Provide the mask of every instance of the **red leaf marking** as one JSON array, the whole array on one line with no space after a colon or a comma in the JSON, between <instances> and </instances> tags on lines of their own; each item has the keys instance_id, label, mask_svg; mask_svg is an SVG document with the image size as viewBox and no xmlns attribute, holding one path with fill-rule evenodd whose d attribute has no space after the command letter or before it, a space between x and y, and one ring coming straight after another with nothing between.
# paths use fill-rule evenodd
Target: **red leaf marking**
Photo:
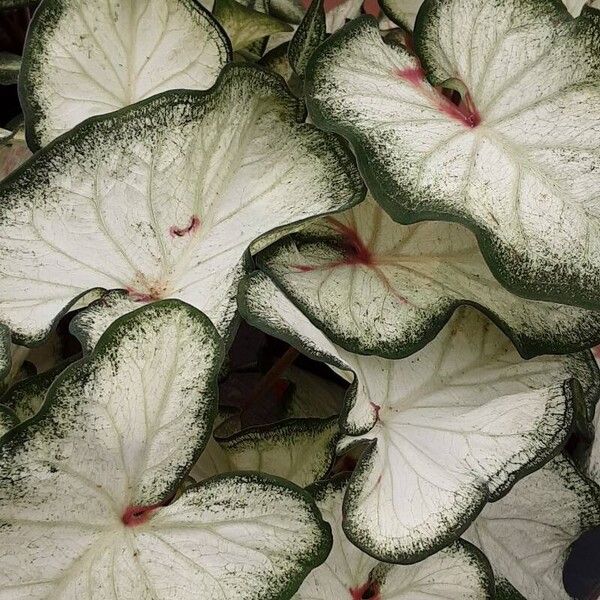
<instances>
[{"instance_id":1,"label":"red leaf marking","mask_svg":"<svg viewBox=\"0 0 600 600\"><path fill-rule=\"evenodd\" d=\"M349 589L351 600L381 600L380 589L379 584L376 582L369 581L358 587Z\"/></svg>"},{"instance_id":2,"label":"red leaf marking","mask_svg":"<svg viewBox=\"0 0 600 600\"><path fill-rule=\"evenodd\" d=\"M175 225L171 226L169 230L171 237L182 237L188 234L193 234L199 229L200 225L200 218L196 215L192 215L190 222L187 226L183 227L178 227Z\"/></svg>"},{"instance_id":3,"label":"red leaf marking","mask_svg":"<svg viewBox=\"0 0 600 600\"><path fill-rule=\"evenodd\" d=\"M138 291L128 286L125 288L128 294L133 301L147 303L155 301L161 298L150 293L146 293Z\"/></svg>"},{"instance_id":4,"label":"red leaf marking","mask_svg":"<svg viewBox=\"0 0 600 600\"><path fill-rule=\"evenodd\" d=\"M344 253L344 259L337 261L333 261L324 265L316 266L296 264L290 266L298 272L310 272L331 269L339 267L361 265L372 269L396 298L403 303L407 302L406 298L400 295L392 286L387 277L379 267L380 264L394 264L386 259L379 259L363 241L356 230L342 223L331 217L325 217L329 224L341 234Z\"/></svg>"},{"instance_id":5,"label":"red leaf marking","mask_svg":"<svg viewBox=\"0 0 600 600\"><path fill-rule=\"evenodd\" d=\"M421 66L417 66L401 69L395 68L392 74L396 77L405 81L415 88L435 106L442 113L469 128L473 128L477 126L481 123L481 117L468 91L458 106L451 101L435 88L431 87L426 81L425 74Z\"/></svg>"},{"instance_id":6,"label":"red leaf marking","mask_svg":"<svg viewBox=\"0 0 600 600\"><path fill-rule=\"evenodd\" d=\"M147 522L158 508L162 507L162 504L156 504L148 507L130 506L124 512L121 519L123 524L128 527L133 527L138 526Z\"/></svg>"},{"instance_id":7,"label":"red leaf marking","mask_svg":"<svg viewBox=\"0 0 600 600\"><path fill-rule=\"evenodd\" d=\"M371 401L369 403L371 407L372 407L375 413L376 420L379 420L379 415L381 408L381 406Z\"/></svg>"}]
</instances>

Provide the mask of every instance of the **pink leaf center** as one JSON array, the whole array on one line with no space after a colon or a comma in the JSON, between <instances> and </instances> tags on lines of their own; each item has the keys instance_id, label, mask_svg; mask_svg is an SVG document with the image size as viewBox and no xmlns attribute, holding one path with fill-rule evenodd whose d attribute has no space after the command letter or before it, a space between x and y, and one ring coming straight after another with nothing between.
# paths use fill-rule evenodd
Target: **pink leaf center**
<instances>
[{"instance_id":1,"label":"pink leaf center","mask_svg":"<svg viewBox=\"0 0 600 600\"><path fill-rule=\"evenodd\" d=\"M349 589L351 600L381 600L379 584L376 582L369 581L358 587Z\"/></svg>"},{"instance_id":2,"label":"pink leaf center","mask_svg":"<svg viewBox=\"0 0 600 600\"><path fill-rule=\"evenodd\" d=\"M123 524L128 527L133 527L141 525L147 522L152 516L156 510L162 506L161 504L147 506L149 507L129 506L124 512L121 519Z\"/></svg>"},{"instance_id":3,"label":"pink leaf center","mask_svg":"<svg viewBox=\"0 0 600 600\"><path fill-rule=\"evenodd\" d=\"M439 91L428 84L426 80L425 74L421 66L415 66L402 69L396 68L393 72L394 76L405 81L416 89L436 107L438 111L469 128L473 128L477 126L481 123L481 117L475 105L469 92L467 92L458 105L454 103Z\"/></svg>"}]
</instances>

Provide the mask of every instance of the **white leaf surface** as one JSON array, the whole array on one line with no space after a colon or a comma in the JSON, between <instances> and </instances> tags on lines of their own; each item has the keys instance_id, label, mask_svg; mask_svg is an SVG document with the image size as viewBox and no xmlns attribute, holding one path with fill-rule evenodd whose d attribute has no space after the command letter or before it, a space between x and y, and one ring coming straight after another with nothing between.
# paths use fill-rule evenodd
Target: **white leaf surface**
<instances>
[{"instance_id":1,"label":"white leaf surface","mask_svg":"<svg viewBox=\"0 0 600 600\"><path fill-rule=\"evenodd\" d=\"M368 440L369 448L363 453L350 483L345 502L345 531L351 540L372 555L390 562L413 563L444 547L466 528L487 501L498 499L519 478L551 457L556 448L565 442L573 415L573 398L583 402L578 385L572 380L573 374L591 373L581 357L543 357L528 361L522 360L508 339L493 324L471 308L462 308L428 346L404 360L391 360L350 353L333 344L261 273L255 273L241 286L240 308L247 321L339 369L354 372L341 426L346 434L338 446L338 451Z\"/></svg>"},{"instance_id":2,"label":"white leaf surface","mask_svg":"<svg viewBox=\"0 0 600 600\"><path fill-rule=\"evenodd\" d=\"M600 318L597 312L558 304L529 300L511 294L498 283L483 260L474 235L462 225L440 222L423 222L409 226L397 225L369 195L366 201L345 212L309 223L304 229L275 243L257 257L258 266L269 274L302 311L333 340L346 349L363 354L374 354L391 358L406 356L425 345L441 328L459 304L471 304L481 308L507 333L525 358L545 353L562 353L589 348L600 336Z\"/></svg>"},{"instance_id":3,"label":"white leaf surface","mask_svg":"<svg viewBox=\"0 0 600 600\"><path fill-rule=\"evenodd\" d=\"M304 112L301 103L287 92L281 79L251 66L229 65L209 92L170 92L105 117L90 120L40 152L0 186L0 321L9 326L15 338L29 343L44 338L55 319L78 297L95 287L127 289L131 305L174 296L205 311L223 336L230 334L236 309L234 293L247 259L246 250L252 241L273 229L331 211L341 210L360 200L364 192L352 158L339 141L303 123Z\"/></svg>"},{"instance_id":4,"label":"white leaf surface","mask_svg":"<svg viewBox=\"0 0 600 600\"><path fill-rule=\"evenodd\" d=\"M197 458L210 433L216 407L216 379L223 354L222 343L210 321L190 305L167 300L144 308L115 322L104 335L89 358L68 368L53 385L41 413L7 437L0 446L0 476L4 483L0 491L0 599L5 600L106 600L190 600L201 597L223 600L277 600L291 596L308 570L323 560L329 536L306 493L282 481L251 474L215 478L188 489L172 504L168 503L181 478Z\"/></svg>"},{"instance_id":5,"label":"white leaf surface","mask_svg":"<svg viewBox=\"0 0 600 600\"><path fill-rule=\"evenodd\" d=\"M301 487L305 487L324 477L329 469L334 457L339 430L337 416L328 419L308 418L290 419L271 425L246 429L226 438L214 439L210 440L205 451L189 473L197 482L209 477L233 471L255 471L277 476L290 481Z\"/></svg>"},{"instance_id":6,"label":"white leaf surface","mask_svg":"<svg viewBox=\"0 0 600 600\"><path fill-rule=\"evenodd\" d=\"M21 77L28 141L32 147L41 147L89 117L114 111L159 93L172 89L208 89L214 84L221 69L232 57L228 39L213 17L194 0L44 0L36 12L30 27L24 52L24 65Z\"/></svg>"},{"instance_id":7,"label":"white leaf surface","mask_svg":"<svg viewBox=\"0 0 600 600\"><path fill-rule=\"evenodd\" d=\"M306 88L310 116L319 127L342 134L353 145L362 173L374 197L394 219L405 224L425 219L462 222L475 232L485 258L497 279L508 289L526 297L597 308L600 279L600 230L599 209L600 169L596 168L600 145L600 38L597 33L600 14L588 10L575 21L559 3L527 0L433 0L421 9L415 31L416 56L399 45L384 44L375 19L357 19L317 49L307 69ZM458 107L429 83L461 90L463 100Z\"/></svg>"},{"instance_id":8,"label":"white leaf surface","mask_svg":"<svg viewBox=\"0 0 600 600\"><path fill-rule=\"evenodd\" d=\"M342 504L345 484L343 477L331 481L320 483L311 488L323 517L332 527L333 547L325 563L310 573L295 596L295 600L356 600L369 597L378 600L431 600L435 599L480 600L491 598L493 588L491 570L485 558L470 545L460 540L431 557L415 565L406 566L380 563L351 544L347 539L343 530Z\"/></svg>"},{"instance_id":9,"label":"white leaf surface","mask_svg":"<svg viewBox=\"0 0 600 600\"><path fill-rule=\"evenodd\" d=\"M497 502L488 505L465 534L465 538L480 548L488 558L495 572L504 578L529 600L568 600L569 596L564 589L562 577L563 567L571 545L583 532L600 524L600 493L598 487L580 475L568 459L559 456L542 468L517 483L509 494Z\"/></svg>"}]
</instances>

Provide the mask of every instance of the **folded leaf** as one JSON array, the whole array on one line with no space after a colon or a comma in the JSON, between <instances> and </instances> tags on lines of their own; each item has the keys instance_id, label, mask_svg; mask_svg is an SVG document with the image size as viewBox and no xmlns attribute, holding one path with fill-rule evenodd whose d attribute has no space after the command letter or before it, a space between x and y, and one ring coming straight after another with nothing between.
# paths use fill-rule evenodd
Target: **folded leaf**
<instances>
[{"instance_id":1,"label":"folded leaf","mask_svg":"<svg viewBox=\"0 0 600 600\"><path fill-rule=\"evenodd\" d=\"M496 278L511 291L527 297L595 308L600 307L600 220L595 216L599 205L600 171L597 167L600 123L600 15L591 9L574 21L560 3L531 0L431 0L421 9L415 31L415 46L418 57L399 45L386 45L373 18L357 19L318 48L307 69L306 90L310 115L318 126L344 135L354 147L361 171L374 197L395 220L407 224L426 219L456 221L466 224L476 233L482 252ZM430 84L456 90L462 98L458 106Z\"/></svg>"},{"instance_id":2,"label":"folded leaf","mask_svg":"<svg viewBox=\"0 0 600 600\"><path fill-rule=\"evenodd\" d=\"M271 425L246 429L224 439L212 439L209 443L207 449L192 468L190 474L195 480L200 481L212 476L233 471L256 471L284 478L302 487L313 483L326 475L333 461L339 429L337 416L328 419L306 418L290 419Z\"/></svg>"},{"instance_id":3,"label":"folded leaf","mask_svg":"<svg viewBox=\"0 0 600 600\"><path fill-rule=\"evenodd\" d=\"M569 596L564 589L562 576L563 568L570 546L583 532L600 524L600 493L598 487L580 475L569 460L559 456L543 468L517 483L512 491L503 499L487 506L465 534L466 538L480 548L489 559L495 572L505 578L528 600L568 600Z\"/></svg>"},{"instance_id":4,"label":"folded leaf","mask_svg":"<svg viewBox=\"0 0 600 600\"><path fill-rule=\"evenodd\" d=\"M600 336L600 313L574 307L524 299L508 292L498 284L481 257L474 234L458 224L438 222L423 222L407 227L393 222L373 200L369 198L365 202L339 215L312 222L299 233L287 237L262 252L257 258L259 266L266 271L305 314L336 343L350 351L395 358L409 355L422 347L435 336L460 303L480 307L513 341L523 356L529 357L545 353L571 352L590 347Z\"/></svg>"},{"instance_id":5,"label":"folded leaf","mask_svg":"<svg viewBox=\"0 0 600 600\"><path fill-rule=\"evenodd\" d=\"M415 565L405 566L380 563L351 544L347 539L343 530L342 503L346 481L344 477L317 484L310 488L325 519L332 526L333 538L333 548L325 563L310 573L294 598L298 600L357 600L370 597L375 600L427 600L437 598L464 600L481 600L493 598L493 584L491 570L484 556L471 545L461 540L442 550L437 554Z\"/></svg>"},{"instance_id":6,"label":"folded leaf","mask_svg":"<svg viewBox=\"0 0 600 600\"><path fill-rule=\"evenodd\" d=\"M286 31L292 31L292 27L280 20L258 11L235 0L216 0L214 6L213 13L227 33L232 43L234 51L245 48L258 40L275 33Z\"/></svg>"},{"instance_id":7,"label":"folded leaf","mask_svg":"<svg viewBox=\"0 0 600 600\"><path fill-rule=\"evenodd\" d=\"M462 308L428 346L404 360L390 360L350 353L331 343L262 273L255 273L240 286L240 311L250 323L285 340L311 356L329 363L353 381L347 396L341 425L346 435L338 446L338 452L366 441L370 444L362 455L348 487L345 502L345 530L350 540L373 556L388 562L412 563L432 554L460 535L488 501L494 501L507 492L515 481L546 462L567 439L573 416L573 401L584 402L579 385L573 379L573 374L592 380L595 375L583 356L543 357L524 362L506 337L496 327L472 308ZM585 381L584 389L596 390Z\"/></svg>"},{"instance_id":8,"label":"folded leaf","mask_svg":"<svg viewBox=\"0 0 600 600\"><path fill-rule=\"evenodd\" d=\"M0 598L8 600L80 599L84 595L92 600L116 599L190 600L197 598L255 600L289 598L309 570L321 562L329 543L328 531L305 492L285 482L253 474L218 477L187 489L173 504L168 504L182 477L198 457L209 436L216 409L216 382L224 347L209 320L191 306L175 301L164 301L143 308L116 321L101 338L90 357L71 366L54 382L40 414L7 436L0 445L0 476L4 482L0 492Z\"/></svg>"},{"instance_id":9,"label":"folded leaf","mask_svg":"<svg viewBox=\"0 0 600 600\"><path fill-rule=\"evenodd\" d=\"M280 78L248 65L229 65L210 92L173 91L105 117L90 120L39 153L0 186L0 293L5 300L0 304L0 321L9 326L17 340L33 342L44 338L56 317L87 290L98 287L126 289L132 305L174 296L202 309L225 337L230 333L235 315L235 290L247 259L246 250L252 241L270 230L323 213L343 209L360 200L364 192L352 158L339 141L303 123L303 106L287 92Z\"/></svg>"},{"instance_id":10,"label":"folded leaf","mask_svg":"<svg viewBox=\"0 0 600 600\"><path fill-rule=\"evenodd\" d=\"M27 136L30 147L39 148L91 116L108 113L170 89L208 89L214 84L221 69L231 59L231 49L227 37L211 15L195 0L122 0L115 2L72 0L43 0L32 21L25 46L21 79L21 97L26 118Z\"/></svg>"},{"instance_id":11,"label":"folded leaf","mask_svg":"<svg viewBox=\"0 0 600 600\"><path fill-rule=\"evenodd\" d=\"M289 43L288 53L288 57L291 67L298 76L304 77L306 66L310 57L315 50L326 38L326 20L324 6L324 0L312 0L311 4Z\"/></svg>"}]
</instances>

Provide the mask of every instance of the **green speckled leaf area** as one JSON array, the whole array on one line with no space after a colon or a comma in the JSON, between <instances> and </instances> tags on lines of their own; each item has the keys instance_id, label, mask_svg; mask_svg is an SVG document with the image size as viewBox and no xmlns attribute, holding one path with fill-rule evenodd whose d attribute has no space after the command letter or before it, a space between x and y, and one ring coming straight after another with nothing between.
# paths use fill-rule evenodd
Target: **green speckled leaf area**
<instances>
[{"instance_id":1,"label":"green speckled leaf area","mask_svg":"<svg viewBox=\"0 0 600 600\"><path fill-rule=\"evenodd\" d=\"M19 420L16 414L9 408L0 404L0 439L19 423Z\"/></svg>"},{"instance_id":2,"label":"green speckled leaf area","mask_svg":"<svg viewBox=\"0 0 600 600\"><path fill-rule=\"evenodd\" d=\"M257 263L313 322L335 342L350 351L394 358L406 356L426 345L439 331L460 304L472 304L483 310L505 331L525 357L548 353L572 352L593 346L600 335L600 313L570 306L524 299L508 292L496 280L482 258L474 235L462 225L443 222L423 222L409 226L397 225L370 196L364 202L347 211L312 222L299 232L284 238L257 255Z\"/></svg>"},{"instance_id":3,"label":"green speckled leaf area","mask_svg":"<svg viewBox=\"0 0 600 600\"><path fill-rule=\"evenodd\" d=\"M464 536L485 553L497 575L505 579L527 600L566 600L570 598L563 586L563 567L571 546L583 532L600 525L600 491L598 487L579 473L567 457L558 456L541 469L519 481L507 496L497 502L488 504ZM507 591L506 597L517 600L519 596L510 596Z\"/></svg>"},{"instance_id":4,"label":"green speckled leaf area","mask_svg":"<svg viewBox=\"0 0 600 600\"><path fill-rule=\"evenodd\" d=\"M296 486L278 479L250 473L213 478L186 490L176 501L169 503L181 479L198 457L209 437L216 411L216 379L223 356L223 344L211 322L194 307L170 299L147 306L118 319L100 339L91 355L66 369L53 384L38 415L6 435L0 445L0 476L4 483L0 490L0 599L5 600L106 600L191 600L199 596L221 600L276 600L290 598L307 572L324 559L330 544L330 533L307 494Z\"/></svg>"},{"instance_id":5,"label":"green speckled leaf area","mask_svg":"<svg viewBox=\"0 0 600 600\"><path fill-rule=\"evenodd\" d=\"M0 296L0 321L10 328L15 339L32 343L46 336L56 318L77 298L93 288L125 289L132 305L172 297L188 302L206 313L225 338L232 332L236 312L235 289L248 261L247 249L251 242L269 231L325 213L342 210L361 200L365 192L349 152L338 140L304 123L304 106L287 91L281 79L249 65L228 65L210 91L173 91L139 103L108 116L91 119L49 145L0 184Z\"/></svg>"},{"instance_id":6,"label":"green speckled leaf area","mask_svg":"<svg viewBox=\"0 0 600 600\"><path fill-rule=\"evenodd\" d=\"M241 312L247 320L271 334L280 337L311 356L325 361L351 382L342 419L345 436L338 445L338 452L365 440L369 445L351 478L345 500L345 532L352 541L373 556L391 562L412 563L434 553L460 535L488 501L498 500L516 481L549 460L567 440L573 417L573 401L585 402L579 383L574 380L574 375L581 376L588 394L597 394L597 387L589 384L594 377L587 355L560 357L544 356L525 362L502 332L482 315L470 307L462 307L429 345L406 359L392 360L355 354L336 346L302 314L263 273L256 272L243 282L239 300Z\"/></svg>"},{"instance_id":7,"label":"green speckled leaf area","mask_svg":"<svg viewBox=\"0 0 600 600\"><path fill-rule=\"evenodd\" d=\"M342 477L329 481L321 482L310 488L325 519L331 525L333 534L333 547L325 563L313 571L307 578L296 595L296 600L333 600L366 597L368 591L372 597L381 600L432 600L439 598L450 600L487 600L493 598L493 583L491 569L485 557L471 545L461 540L455 542L435 555L415 565L393 565L379 562L352 545L347 539L343 530L342 506L346 479Z\"/></svg>"},{"instance_id":8,"label":"green speckled leaf area","mask_svg":"<svg viewBox=\"0 0 600 600\"><path fill-rule=\"evenodd\" d=\"M38 149L89 117L111 112L170 89L208 89L214 84L220 71L231 58L231 47L226 35L211 15L195 0L105 0L42 0L29 29L20 84L26 119L28 142Z\"/></svg>"},{"instance_id":9,"label":"green speckled leaf area","mask_svg":"<svg viewBox=\"0 0 600 600\"><path fill-rule=\"evenodd\" d=\"M318 48L307 67L306 86L310 116L319 127L342 134L353 145L362 173L374 197L395 220L406 224L429 219L462 222L474 231L485 258L497 279L513 292L526 297L599 309L598 290L600 283L600 171L597 159L600 143L600 41L598 13L590 9L574 20L560 2L529 0L427 0L419 12L413 37L416 55L397 44L387 45L382 38L374 18L356 19ZM463 95L458 107L431 85L445 84Z\"/></svg>"}]
</instances>

